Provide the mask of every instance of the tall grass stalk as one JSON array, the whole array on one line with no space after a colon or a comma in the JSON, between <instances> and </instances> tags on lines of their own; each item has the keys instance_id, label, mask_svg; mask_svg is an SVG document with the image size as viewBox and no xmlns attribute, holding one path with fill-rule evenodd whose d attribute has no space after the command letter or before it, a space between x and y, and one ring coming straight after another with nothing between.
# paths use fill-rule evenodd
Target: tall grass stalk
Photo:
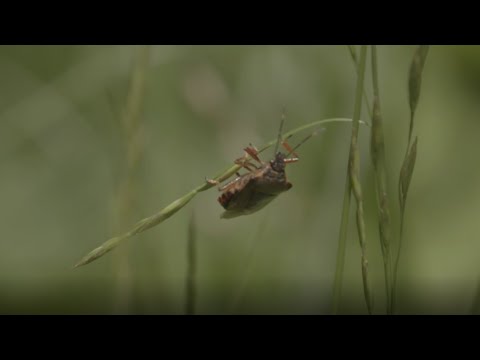
<instances>
[{"instance_id":1,"label":"tall grass stalk","mask_svg":"<svg viewBox=\"0 0 480 360\"><path fill-rule=\"evenodd\" d=\"M129 231L121 235L112 238L93 250L81 259L74 267L77 267L88 264L109 252L128 239L153 227L158 225L169 218L186 205L199 193L211 189L214 185L204 180L200 185L174 201L161 210L157 213L140 221ZM284 137L292 136L302 131L327 124L332 123L351 122L351 119L341 118L332 118L317 121L301 126L284 134ZM240 169L240 165L233 165L218 173L213 179L221 182L231 177ZM276 137L258 150L262 152L274 145L277 141ZM357 119L357 127L359 123L366 124Z\"/></svg>"},{"instance_id":2,"label":"tall grass stalk","mask_svg":"<svg viewBox=\"0 0 480 360\"><path fill-rule=\"evenodd\" d=\"M235 292L232 299L228 312L231 314L235 314L239 307L243 298L253 271L257 254L258 254L258 246L263 237L264 232L266 228L267 221L267 217L264 217L259 224L254 234L251 242L249 251L248 256L245 262L244 271L238 287Z\"/></svg>"},{"instance_id":3,"label":"tall grass stalk","mask_svg":"<svg viewBox=\"0 0 480 360\"><path fill-rule=\"evenodd\" d=\"M361 250L361 264L365 298L368 311L371 315L373 311L373 298L369 281L366 234L364 218L363 196L360 178L360 159L358 145L358 140L359 122L361 111L365 69L366 62L367 46L362 45L360 52L359 66L355 102L353 119L352 120L352 131L350 152L349 161L349 174L351 189L355 198L357 206L356 214L357 228Z\"/></svg>"},{"instance_id":4,"label":"tall grass stalk","mask_svg":"<svg viewBox=\"0 0 480 360\"><path fill-rule=\"evenodd\" d=\"M410 67L408 87L409 93L410 119L408 137L406 152L402 167L400 172L398 189L400 208L400 234L393 274L392 303L392 311L395 311L398 271L399 262L403 240L404 218L407 196L409 187L412 177L416 160L417 150L417 136L412 144L415 113L420 96L422 77L422 73L430 46L422 45L417 47L412 60Z\"/></svg>"},{"instance_id":5,"label":"tall grass stalk","mask_svg":"<svg viewBox=\"0 0 480 360\"><path fill-rule=\"evenodd\" d=\"M358 64L358 58L356 52L355 46L349 45L348 48L350 55L355 66L355 69L358 77L358 69L359 71ZM363 91L363 95L368 114L371 119L372 117L372 110L370 105L370 101L366 90L364 86Z\"/></svg>"},{"instance_id":6,"label":"tall grass stalk","mask_svg":"<svg viewBox=\"0 0 480 360\"><path fill-rule=\"evenodd\" d=\"M138 167L141 161L143 150L143 142L142 119L141 115L146 84L150 48L147 45L136 49L134 62L125 107L121 121L123 133L122 137L124 146L125 156L123 164L122 176L120 182L117 193L118 210L117 211L116 231L119 232L123 230L125 224L131 220L132 212L132 199L135 193L135 176ZM117 281L116 311L123 313L127 312L130 302L132 282L132 273L129 258L128 249L124 248L118 253L114 263L115 269L117 273Z\"/></svg>"},{"instance_id":7,"label":"tall grass stalk","mask_svg":"<svg viewBox=\"0 0 480 360\"><path fill-rule=\"evenodd\" d=\"M475 295L472 303L471 310L471 314L474 315L480 315L480 276L477 281L477 286Z\"/></svg>"},{"instance_id":8,"label":"tall grass stalk","mask_svg":"<svg viewBox=\"0 0 480 360\"><path fill-rule=\"evenodd\" d=\"M385 286L387 298L387 314L392 314L392 274L391 241L391 220L387 186L387 173L385 153L385 146L383 128L383 121L381 116L378 77L377 55L376 46L372 46L371 48L373 91L374 91L373 110L371 128L370 147L375 179L376 193L378 214L379 234L384 264L385 282Z\"/></svg>"},{"instance_id":9,"label":"tall grass stalk","mask_svg":"<svg viewBox=\"0 0 480 360\"><path fill-rule=\"evenodd\" d=\"M344 267L346 248L346 239L348 227L350 205L351 197L350 183L347 172L347 178L345 182L344 196L342 210L341 220L338 243L336 265L336 269L334 281L333 300L333 307L332 312L334 315L338 314L340 304L343 282Z\"/></svg>"},{"instance_id":10,"label":"tall grass stalk","mask_svg":"<svg viewBox=\"0 0 480 360\"><path fill-rule=\"evenodd\" d=\"M197 257L196 232L195 221L193 211L192 213L188 229L187 254L187 265L186 288L186 298L185 311L186 315L195 315L196 307L196 283Z\"/></svg>"},{"instance_id":11,"label":"tall grass stalk","mask_svg":"<svg viewBox=\"0 0 480 360\"><path fill-rule=\"evenodd\" d=\"M351 198L350 183L348 177L345 182L344 196L342 208L341 222L339 236L339 242L337 252L336 269L334 282L333 299L333 305L332 314L338 314L343 283L343 273L346 249L346 239L348 226L350 205ZM359 67L358 58L355 47L356 46L350 45L348 47L349 53L353 62L358 77L359 74ZM368 96L364 86L363 91L363 96L370 118L372 117L372 113Z\"/></svg>"},{"instance_id":12,"label":"tall grass stalk","mask_svg":"<svg viewBox=\"0 0 480 360\"><path fill-rule=\"evenodd\" d=\"M369 282L366 235L363 213L363 196L360 181L360 163L358 145L358 135L363 94L367 47L362 45L360 52L360 58L358 64L358 75L356 89L354 112L352 122L352 131L349 158L348 162L347 183L345 187L344 201L342 213L341 225L339 235L339 243L337 255L337 263L334 287L333 312L338 312L343 277L346 237L347 232L350 196L350 191L352 191L356 201L357 207L356 212L357 228L361 250L361 266L365 300L369 314L373 314L373 298Z\"/></svg>"}]
</instances>

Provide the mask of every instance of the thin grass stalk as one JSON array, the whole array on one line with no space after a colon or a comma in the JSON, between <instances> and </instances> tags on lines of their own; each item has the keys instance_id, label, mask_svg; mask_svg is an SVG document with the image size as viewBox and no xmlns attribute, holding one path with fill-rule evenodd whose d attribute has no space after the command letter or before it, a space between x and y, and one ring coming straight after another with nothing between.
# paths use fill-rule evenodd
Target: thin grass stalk
<instances>
[{"instance_id":1,"label":"thin grass stalk","mask_svg":"<svg viewBox=\"0 0 480 360\"><path fill-rule=\"evenodd\" d=\"M333 303L332 314L338 314L339 310L341 296L343 283L343 278L346 248L346 240L349 218L349 212L351 199L350 182L347 168L347 177L345 183L344 196L342 208L341 222L340 226L338 246L337 253L336 266L333 295ZM350 55L354 63L357 76L359 75L359 65L355 47L350 45L348 47ZM371 118L371 113L369 101L365 89L363 92L364 99Z\"/></svg>"},{"instance_id":2,"label":"thin grass stalk","mask_svg":"<svg viewBox=\"0 0 480 360\"><path fill-rule=\"evenodd\" d=\"M358 69L359 71L358 64L358 58L356 52L355 46L349 45L348 48L350 55L355 66L355 69L358 77ZM371 119L372 117L372 110L370 106L370 102L367 91L366 90L364 86L363 91L363 95L368 114Z\"/></svg>"},{"instance_id":3,"label":"thin grass stalk","mask_svg":"<svg viewBox=\"0 0 480 360\"><path fill-rule=\"evenodd\" d=\"M230 305L228 309L228 313L232 314L236 313L242 301L247 288L248 283L252 275L254 268L256 258L258 254L258 247L260 242L263 238L263 235L265 231L267 222L267 217L264 217L259 224L255 232L251 241L248 256L245 262L244 271L240 281L238 287L235 292Z\"/></svg>"},{"instance_id":4,"label":"thin grass stalk","mask_svg":"<svg viewBox=\"0 0 480 360\"><path fill-rule=\"evenodd\" d=\"M185 311L186 315L195 315L196 309L196 276L197 260L196 237L196 231L194 215L192 212L188 229L187 256L187 266L186 289L186 298Z\"/></svg>"},{"instance_id":5,"label":"thin grass stalk","mask_svg":"<svg viewBox=\"0 0 480 360\"><path fill-rule=\"evenodd\" d=\"M354 113L352 121L352 131L350 151L349 162L349 172L350 184L357 206L356 214L357 228L361 250L361 265L365 300L369 314L373 314L373 299L369 281L366 234L364 218L363 199L362 189L360 179L360 159L358 145L358 140L359 122L361 111L365 69L366 62L367 46L362 45L361 50L355 100Z\"/></svg>"},{"instance_id":6,"label":"thin grass stalk","mask_svg":"<svg viewBox=\"0 0 480 360\"><path fill-rule=\"evenodd\" d=\"M123 133L123 141L125 150L125 154L123 174L120 182L117 194L118 204L116 231L119 232L123 230L124 224L131 220L132 210L132 199L135 192L135 175L142 158L143 148L143 137L141 113L143 108L143 102L146 84L147 72L149 60L149 46L141 46L136 52L126 101L127 103L121 121ZM117 282L116 311L123 313L127 312L129 306L132 283L132 273L129 260L128 249L126 248L117 254L114 265L117 273Z\"/></svg>"},{"instance_id":7,"label":"thin grass stalk","mask_svg":"<svg viewBox=\"0 0 480 360\"><path fill-rule=\"evenodd\" d=\"M418 139L416 136L412 144L415 113L418 103L420 97L423 68L429 51L429 46L423 45L417 47L412 60L410 67L408 88L409 92L410 120L406 153L400 173L398 190L400 209L400 233L396 258L394 266L393 275L392 302L392 311L395 311L398 271L398 267L401 254L403 239L404 219L407 196L415 165L417 153L417 145Z\"/></svg>"},{"instance_id":8,"label":"thin grass stalk","mask_svg":"<svg viewBox=\"0 0 480 360\"><path fill-rule=\"evenodd\" d=\"M472 302L471 310L471 314L474 315L480 315L480 276L477 281L477 286L475 295Z\"/></svg>"},{"instance_id":9,"label":"thin grass stalk","mask_svg":"<svg viewBox=\"0 0 480 360\"><path fill-rule=\"evenodd\" d=\"M339 242L337 253L337 259L333 297L333 313L337 315L339 307L343 278L345 253L345 249L351 191L352 191L356 200L357 206L356 218L361 250L361 263L364 294L368 312L372 315L373 309L373 297L370 288L368 273L368 263L366 251L366 245L365 226L363 218L363 200L361 187L359 179L360 166L359 162L358 141L358 134L360 119L366 59L367 47L362 45L360 59L358 63L358 75L356 89L354 113L352 121L352 133L345 189L341 223L339 234Z\"/></svg>"},{"instance_id":10,"label":"thin grass stalk","mask_svg":"<svg viewBox=\"0 0 480 360\"><path fill-rule=\"evenodd\" d=\"M99 258L109 252L128 239L134 236L158 225L172 216L186 205L199 193L210 189L215 186L209 182L205 181L200 185L174 201L155 214L139 221L131 230L119 236L114 237L108 240L100 246L91 251L78 262L74 267L83 266ZM347 122L351 122L351 119L343 118L332 118L317 121L301 126L284 134L285 138L296 134L300 132L314 127L318 127L330 123ZM221 182L233 176L241 167L238 165L234 165L227 168L215 175L212 179ZM274 145L277 141L276 137L259 149L259 154ZM367 124L361 120L360 123Z\"/></svg>"},{"instance_id":11,"label":"thin grass stalk","mask_svg":"<svg viewBox=\"0 0 480 360\"><path fill-rule=\"evenodd\" d=\"M374 169L378 215L379 230L380 240L384 264L385 281L385 285L387 301L387 314L392 314L392 260L390 247L391 243L391 220L387 187L387 171L385 153L385 146L383 128L383 121L381 116L378 78L377 55L376 46L371 46L372 51L371 55L372 61L372 75L374 95L372 123L371 124L371 156Z\"/></svg>"},{"instance_id":12,"label":"thin grass stalk","mask_svg":"<svg viewBox=\"0 0 480 360\"><path fill-rule=\"evenodd\" d=\"M347 177L345 183L344 196L342 210L342 214L339 235L338 247L337 252L336 269L335 274L333 296L333 305L332 314L337 315L339 311L342 290L345 258L346 250L346 239L348 227L350 203L351 199L350 182L349 178L347 173Z\"/></svg>"}]
</instances>

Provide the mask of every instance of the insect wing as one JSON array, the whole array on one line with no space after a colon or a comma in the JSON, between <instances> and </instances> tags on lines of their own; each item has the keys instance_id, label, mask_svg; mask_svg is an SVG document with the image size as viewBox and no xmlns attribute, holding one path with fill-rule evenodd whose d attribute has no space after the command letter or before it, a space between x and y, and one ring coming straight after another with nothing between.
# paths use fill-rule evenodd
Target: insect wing
<instances>
[{"instance_id":1,"label":"insect wing","mask_svg":"<svg viewBox=\"0 0 480 360\"><path fill-rule=\"evenodd\" d=\"M236 207L225 211L221 214L221 218L225 219L229 219L245 215L249 215L254 213L262 209L279 196L277 195L271 195L261 194L262 196L258 200L252 201L254 205L247 208ZM259 194L257 192L254 196Z\"/></svg>"}]
</instances>

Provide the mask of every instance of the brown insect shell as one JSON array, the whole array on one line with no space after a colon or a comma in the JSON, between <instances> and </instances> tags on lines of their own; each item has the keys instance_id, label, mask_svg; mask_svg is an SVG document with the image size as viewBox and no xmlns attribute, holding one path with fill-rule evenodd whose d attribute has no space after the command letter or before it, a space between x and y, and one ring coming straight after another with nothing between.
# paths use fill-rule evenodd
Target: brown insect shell
<instances>
[{"instance_id":1,"label":"brown insect shell","mask_svg":"<svg viewBox=\"0 0 480 360\"><path fill-rule=\"evenodd\" d=\"M261 168L246 174L235 180L235 184L224 192L218 199L220 203L226 210L221 217L224 218L230 218L253 213L263 208L281 193L289 190L293 185L287 181L285 171L285 155L280 152L276 154L275 158L268 163L264 164Z\"/></svg>"}]
</instances>

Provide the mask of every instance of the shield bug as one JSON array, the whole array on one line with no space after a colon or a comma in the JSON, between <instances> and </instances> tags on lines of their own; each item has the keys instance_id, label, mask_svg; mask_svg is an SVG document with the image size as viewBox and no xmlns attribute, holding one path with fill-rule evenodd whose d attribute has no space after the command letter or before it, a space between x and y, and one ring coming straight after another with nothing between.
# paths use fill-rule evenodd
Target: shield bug
<instances>
[{"instance_id":1,"label":"shield bug","mask_svg":"<svg viewBox=\"0 0 480 360\"><path fill-rule=\"evenodd\" d=\"M286 140L282 140L282 130L284 119L282 118L277 142L274 153L274 158L267 162L263 162L258 155L258 150L252 144L244 149L245 155L234 162L249 171L241 176L237 171L237 178L218 188L223 193L219 196L218 201L225 210L220 217L227 219L254 213L262 209L282 193L287 191L292 188L292 184L287 180L285 169L287 164L295 162L299 160L298 156L294 151L317 132L312 133L292 149ZM288 152L287 154L278 151L280 142ZM218 182L213 180L207 180L207 181L218 186Z\"/></svg>"}]
</instances>

